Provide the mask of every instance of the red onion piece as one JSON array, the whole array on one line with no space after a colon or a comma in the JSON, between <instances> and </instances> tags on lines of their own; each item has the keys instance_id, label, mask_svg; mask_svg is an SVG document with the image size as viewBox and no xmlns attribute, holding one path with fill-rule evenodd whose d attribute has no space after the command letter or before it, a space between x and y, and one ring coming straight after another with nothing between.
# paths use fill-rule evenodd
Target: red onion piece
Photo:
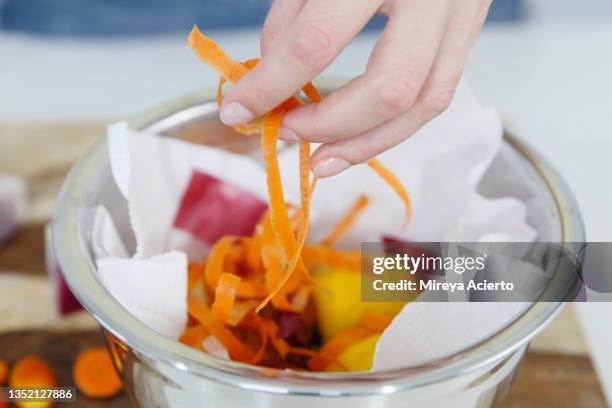
<instances>
[{"instance_id":1,"label":"red onion piece","mask_svg":"<svg viewBox=\"0 0 612 408\"><path fill-rule=\"evenodd\" d=\"M267 208L267 204L253 194L239 187L204 173L195 171L182 198L174 223L176 227L187 231L209 245L213 244L221 237L227 235L251 235L256 225Z\"/></svg>"},{"instance_id":2,"label":"red onion piece","mask_svg":"<svg viewBox=\"0 0 612 408\"><path fill-rule=\"evenodd\" d=\"M6 176L0 175L0 244L6 239L16 230L19 225L25 199L25 187L21 179L11 176Z\"/></svg>"},{"instance_id":3,"label":"red onion piece","mask_svg":"<svg viewBox=\"0 0 612 408\"><path fill-rule=\"evenodd\" d=\"M63 277L59 264L54 256L51 230L50 225L47 225L45 232L45 256L47 271L50 279L54 287L56 295L56 303L58 310L61 315L65 315L84 309L70 290Z\"/></svg>"}]
</instances>

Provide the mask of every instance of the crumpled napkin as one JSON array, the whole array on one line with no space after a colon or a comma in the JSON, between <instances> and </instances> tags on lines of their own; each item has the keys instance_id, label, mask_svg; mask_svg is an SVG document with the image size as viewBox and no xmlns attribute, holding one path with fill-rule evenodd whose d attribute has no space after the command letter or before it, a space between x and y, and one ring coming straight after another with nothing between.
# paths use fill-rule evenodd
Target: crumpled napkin
<instances>
[{"instance_id":1,"label":"crumpled napkin","mask_svg":"<svg viewBox=\"0 0 612 408\"><path fill-rule=\"evenodd\" d=\"M176 339L184 326L187 313L186 298L186 259L200 259L217 238L228 233L249 233L266 207L265 171L262 164L253 158L160 136L130 130L125 122L109 126L108 139L112 171L115 181L128 203L131 225L120 227L132 229L137 245L135 253L127 254L111 217L102 207L97 210L98 226L92 237L100 279L118 301L138 318L160 333ZM538 234L526 221L526 206L514 197L488 198L478 192L477 186L502 145L502 127L498 113L493 109L481 106L465 85L461 84L449 109L402 144L380 156L380 160L394 172L409 190L413 203L413 222L403 229L404 208L394 192L366 166L355 166L333 178L320 180L312 202L311 241L320 240L360 194L366 193L372 201L340 245L354 247L365 241L379 241L383 235L416 241L533 241ZM501 304L487 308L474 305L456 307L452 304L414 303L406 306L382 336L375 358L375 369L400 365L405 366L472 344L476 339L492 333L517 314L517 306ZM297 146L280 150L279 159L286 196L289 201L298 203L298 179ZM390 343L398 344L416 331L414 348L401 355L402 359L392 357ZM441 335L450 336L456 331L462 332L448 348L436 338ZM464 327L479 327L467 333Z\"/></svg>"}]
</instances>

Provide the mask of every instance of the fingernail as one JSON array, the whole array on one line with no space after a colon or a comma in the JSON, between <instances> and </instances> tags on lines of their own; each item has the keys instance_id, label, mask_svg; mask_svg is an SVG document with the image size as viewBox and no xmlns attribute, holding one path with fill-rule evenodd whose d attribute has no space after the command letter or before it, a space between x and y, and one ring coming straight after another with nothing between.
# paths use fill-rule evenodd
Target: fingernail
<instances>
[{"instance_id":1,"label":"fingernail","mask_svg":"<svg viewBox=\"0 0 612 408\"><path fill-rule=\"evenodd\" d=\"M291 129L285 126L281 127L279 131L278 138L284 141L291 142L297 142L299 139L298 135Z\"/></svg>"},{"instance_id":2,"label":"fingernail","mask_svg":"<svg viewBox=\"0 0 612 408\"><path fill-rule=\"evenodd\" d=\"M222 107L220 114L220 118L223 123L230 126L234 126L243 124L247 123L256 117L245 107L241 104L237 102L232 102L227 105Z\"/></svg>"},{"instance_id":3,"label":"fingernail","mask_svg":"<svg viewBox=\"0 0 612 408\"><path fill-rule=\"evenodd\" d=\"M329 158L323 160L319 162L314 166L313 171L314 175L319 178L329 177L337 174L345 170L350 167L350 163L344 159L336 158Z\"/></svg>"}]
</instances>

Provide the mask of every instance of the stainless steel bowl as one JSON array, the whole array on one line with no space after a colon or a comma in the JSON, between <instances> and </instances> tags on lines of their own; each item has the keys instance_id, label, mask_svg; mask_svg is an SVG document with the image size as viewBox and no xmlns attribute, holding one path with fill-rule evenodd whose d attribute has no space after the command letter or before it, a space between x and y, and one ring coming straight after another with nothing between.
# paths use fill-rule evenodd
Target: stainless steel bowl
<instances>
[{"instance_id":1,"label":"stainless steel bowl","mask_svg":"<svg viewBox=\"0 0 612 408\"><path fill-rule=\"evenodd\" d=\"M503 395L530 339L552 318L560 306L559 302L535 303L514 322L491 337L452 356L417 366L380 372L334 373L310 373L267 369L224 360L200 352L158 334L134 318L110 295L98 280L90 247L90 236L93 208L100 204L106 205L119 222L127 220L126 204L114 183L110 170L106 144L103 137L72 169L61 190L53 222L55 253L68 284L83 306L95 317L102 327L134 405L145 407L287 407L407 407L450 406L454 407L493 406ZM248 154L257 150L257 141L237 134L220 124L212 90L177 99L130 121L131 128L143 129ZM506 133L506 146L520 161L522 170L538 183L554 228L552 240L563 242L584 242L584 230L575 199L562 179L544 160L516 137Z\"/></svg>"}]
</instances>

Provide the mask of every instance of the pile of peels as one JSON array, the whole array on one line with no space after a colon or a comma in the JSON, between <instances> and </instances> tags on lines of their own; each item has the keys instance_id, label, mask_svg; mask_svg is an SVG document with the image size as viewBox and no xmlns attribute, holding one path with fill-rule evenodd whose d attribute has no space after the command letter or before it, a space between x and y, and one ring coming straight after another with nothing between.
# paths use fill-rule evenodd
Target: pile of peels
<instances>
[{"instance_id":1,"label":"pile of peels","mask_svg":"<svg viewBox=\"0 0 612 408\"><path fill-rule=\"evenodd\" d=\"M206 352L205 341L210 335L223 346L232 360L269 367L302 369L315 371L369 369L375 343L403 304L386 304L358 305L357 309L334 320L332 309L345 309L359 302L360 252L335 249L333 245L345 234L369 202L366 196L361 196L319 245L307 244L310 199L315 189L316 179L310 177L310 142L299 141L300 207L293 207L285 202L277 156L278 134L285 112L304 103L298 96L294 96L260 118L235 129L245 134L261 134L261 147L266 168L269 208L258 223L252 236L224 236L216 242L203 263L190 263L188 274L188 302L189 322L179 341ZM188 42L201 60L219 72L218 103L222 103L222 88L227 81L235 83L259 62L255 59L240 63L229 58L218 45L195 28L190 33ZM375 158L366 163L396 191L406 208L408 221L411 211L409 196L397 178ZM302 88L303 94L314 104L323 98L310 82ZM347 358L352 353L366 358Z\"/></svg>"}]
</instances>

